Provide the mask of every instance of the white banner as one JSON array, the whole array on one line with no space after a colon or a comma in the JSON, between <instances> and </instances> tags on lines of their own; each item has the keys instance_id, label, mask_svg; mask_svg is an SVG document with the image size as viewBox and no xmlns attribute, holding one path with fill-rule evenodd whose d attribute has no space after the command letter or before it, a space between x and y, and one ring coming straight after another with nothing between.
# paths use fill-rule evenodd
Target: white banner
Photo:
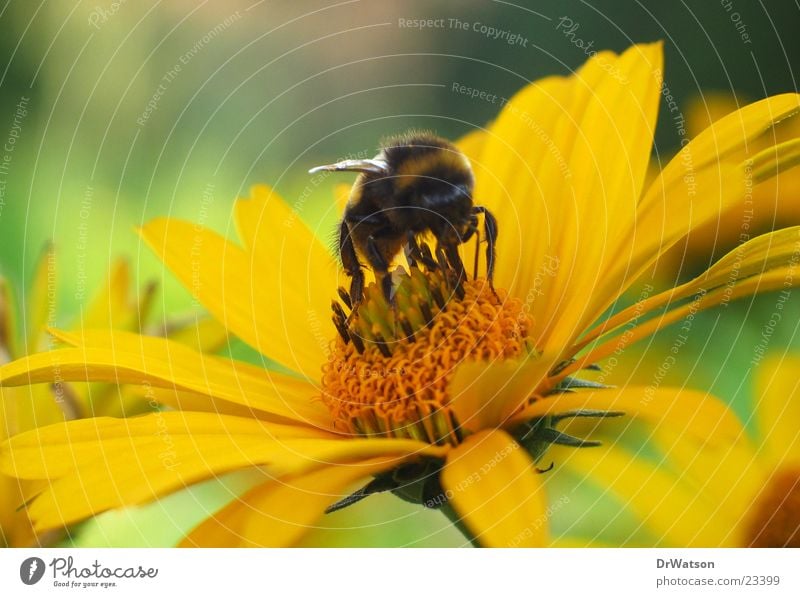
<instances>
[{"instance_id":1,"label":"white banner","mask_svg":"<svg viewBox=\"0 0 800 597\"><path fill-rule=\"evenodd\" d=\"M113 596L169 595L188 590L200 590L203 595L228 596L268 595L385 596L493 594L499 591L525 596L554 595L697 595L800 595L800 554L797 550L633 549L491 550L463 549L300 549L270 550L88 549L0 549L0 596L74 595Z\"/></svg>"}]
</instances>

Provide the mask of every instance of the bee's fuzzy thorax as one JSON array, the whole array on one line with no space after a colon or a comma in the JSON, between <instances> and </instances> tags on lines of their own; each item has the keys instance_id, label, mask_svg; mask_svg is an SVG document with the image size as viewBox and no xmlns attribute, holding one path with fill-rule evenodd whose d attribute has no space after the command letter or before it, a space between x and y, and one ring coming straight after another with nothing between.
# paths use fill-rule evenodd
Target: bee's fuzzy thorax
<instances>
[{"instance_id":1,"label":"bee's fuzzy thorax","mask_svg":"<svg viewBox=\"0 0 800 597\"><path fill-rule=\"evenodd\" d=\"M487 241L487 268L490 285L497 227L495 219L482 207L475 205L472 198L474 178L469 160L453 143L425 131L412 131L406 134L385 139L379 154L370 160L350 160L324 167L328 169L359 172L343 214L339 229L339 256L343 267L351 280L350 296L353 303L358 304L362 298L365 280L362 269L365 265L371 268L379 279L382 292L388 300L392 294L392 285L388 270L395 257L403 250L409 250L417 237L430 233L436 240L435 250L437 261L447 264L448 276L463 282L466 278L464 266L457 247L478 233L479 214L484 214L484 235Z\"/></svg>"}]
</instances>

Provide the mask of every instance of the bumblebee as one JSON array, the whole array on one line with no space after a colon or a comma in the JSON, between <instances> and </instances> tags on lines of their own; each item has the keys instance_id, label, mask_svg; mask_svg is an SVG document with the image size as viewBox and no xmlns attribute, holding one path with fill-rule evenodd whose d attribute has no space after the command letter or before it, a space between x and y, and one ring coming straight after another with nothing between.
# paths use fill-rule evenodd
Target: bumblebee
<instances>
[{"instance_id":1,"label":"bumblebee","mask_svg":"<svg viewBox=\"0 0 800 597\"><path fill-rule=\"evenodd\" d=\"M341 264L351 280L349 297L354 309L361 303L365 279L361 257L375 273L387 302L392 303L392 279L388 271L390 263L403 249L411 262L420 261L429 266L445 267L457 290L466 278L464 265L459 255L458 246L478 234L479 214L484 216L484 234L486 242L487 281L492 285L498 228L496 219L486 208L473 203L474 176L468 160L453 144L432 134L413 132L386 141L373 159L351 159L313 168L308 172L339 171L360 173L354 184L338 230L338 251ZM420 247L419 238L428 231L436 240L436 261L424 244Z\"/></svg>"}]
</instances>

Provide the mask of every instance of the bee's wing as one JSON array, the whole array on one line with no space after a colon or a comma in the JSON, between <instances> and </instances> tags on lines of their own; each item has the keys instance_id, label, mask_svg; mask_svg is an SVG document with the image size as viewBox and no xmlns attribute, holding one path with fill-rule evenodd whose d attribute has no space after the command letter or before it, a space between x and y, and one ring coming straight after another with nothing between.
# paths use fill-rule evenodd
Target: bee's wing
<instances>
[{"instance_id":1,"label":"bee's wing","mask_svg":"<svg viewBox=\"0 0 800 597\"><path fill-rule=\"evenodd\" d=\"M350 159L341 161L333 164L318 166L309 170L310 175L311 174L323 171L341 171L364 172L376 174L387 174L388 170L388 165L386 161L378 158L372 159Z\"/></svg>"}]
</instances>

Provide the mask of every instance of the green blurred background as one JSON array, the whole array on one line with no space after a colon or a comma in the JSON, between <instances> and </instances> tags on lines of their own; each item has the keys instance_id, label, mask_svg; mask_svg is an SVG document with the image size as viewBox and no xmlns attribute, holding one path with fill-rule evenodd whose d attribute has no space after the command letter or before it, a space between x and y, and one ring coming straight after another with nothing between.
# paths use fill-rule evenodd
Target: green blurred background
<instances>
[{"instance_id":1,"label":"green blurred background","mask_svg":"<svg viewBox=\"0 0 800 597\"><path fill-rule=\"evenodd\" d=\"M795 2L619 0L502 2L498 1L276 1L100 0L71 2L6 0L0 7L0 137L9 166L0 176L0 273L22 290L45 241L54 240L59 257L59 318L71 318L83 305L79 285L98 286L114 256L129 255L139 281L158 280L160 312L186 313L194 308L190 298L139 241L134 226L155 216L168 215L199 222L230 235L232 200L260 181L276 187L308 222L327 239L335 219L330 179L317 187L310 185L307 168L356 152L374 153L379 137L420 126L454 139L493 118L500 106L452 92L454 82L509 97L529 81L548 74L566 74L586 60L586 48L621 50L635 42L664 39L666 51L665 83L680 106L712 90L733 93L744 101L796 89L795 67L800 57L800 9ZM764 296L702 317L703 338L685 350L707 366L688 377L692 365L671 373L677 382L710 388L737 405L748 390L748 372L734 351L738 343L752 347L775 300ZM232 478L209 484L140 511L110 514L88 524L76 537L85 544L170 544L184 528L246 486L246 480ZM361 528L318 535L324 544L451 545L461 541L437 513L418 511L387 495L327 522L333 526ZM800 304L794 298L771 349L793 347ZM673 125L658 127L656 152L667 157L681 142ZM481 24L519 36L514 44L481 33ZM405 25L409 19L444 19L444 26L421 28ZM727 348L710 352L708 337Z\"/></svg>"}]
</instances>

